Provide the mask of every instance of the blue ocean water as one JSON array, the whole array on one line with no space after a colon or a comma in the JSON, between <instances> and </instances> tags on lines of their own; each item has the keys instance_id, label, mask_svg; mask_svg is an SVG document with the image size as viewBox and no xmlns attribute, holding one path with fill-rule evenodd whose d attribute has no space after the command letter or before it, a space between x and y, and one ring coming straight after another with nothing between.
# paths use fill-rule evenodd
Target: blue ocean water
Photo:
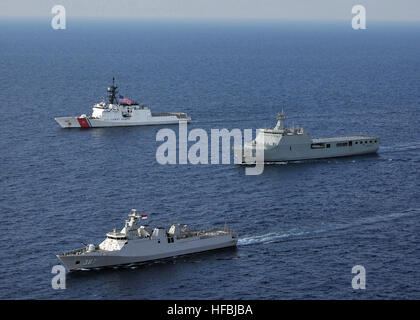
<instances>
[{"instance_id":1,"label":"blue ocean water","mask_svg":"<svg viewBox=\"0 0 420 320\"><path fill-rule=\"evenodd\" d=\"M349 22L320 23L278 22L89 21L68 19L66 30L51 30L49 19L31 20L3 19L0 23L0 94L1 100L0 191L0 298L35 299L364 299L420 298L420 135L419 131L420 109L420 24L370 24L365 31L352 31ZM102 97L114 75L121 93L149 104L154 112L177 111L187 112L194 119L188 128L220 129L274 127L276 114L284 106L290 122L303 126L315 137L358 134L380 135L381 147L378 155L271 165L259 176L246 176L242 167L231 165L159 165L156 161L156 132L163 127L148 127L78 130L62 130L54 120L56 116L90 114L92 105ZM121 225L132 207L148 213L151 224L168 226L176 221L198 228L227 224L238 231L240 240L236 248L132 267L67 274L66 290L51 289L52 267L58 263L55 254L81 246L80 242L99 243L108 231ZM353 265L363 265L366 270L366 290L352 290Z\"/></svg>"}]
</instances>

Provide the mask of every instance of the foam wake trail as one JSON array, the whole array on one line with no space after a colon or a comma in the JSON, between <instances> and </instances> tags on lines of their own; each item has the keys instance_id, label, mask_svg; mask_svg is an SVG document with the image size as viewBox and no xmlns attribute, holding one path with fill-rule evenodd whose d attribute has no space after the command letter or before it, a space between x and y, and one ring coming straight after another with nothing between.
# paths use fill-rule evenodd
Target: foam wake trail
<instances>
[{"instance_id":1,"label":"foam wake trail","mask_svg":"<svg viewBox=\"0 0 420 320\"><path fill-rule=\"evenodd\" d=\"M243 245L247 245L259 243L265 243L274 242L278 240L293 237L298 237L309 233L311 231L302 231L298 232L275 232L262 235L241 238L237 241L239 246Z\"/></svg>"},{"instance_id":2,"label":"foam wake trail","mask_svg":"<svg viewBox=\"0 0 420 320\"><path fill-rule=\"evenodd\" d=\"M396 212L385 215L380 215L359 219L355 222L339 224L332 224L326 225L321 228L305 230L295 230L279 232L273 232L265 234L240 238L238 241L238 246L275 242L280 240L293 239L302 239L306 236L313 236L319 234L327 233L335 231L350 229L355 227L377 223L392 220L411 215L420 214L420 208L411 208L400 212Z\"/></svg>"},{"instance_id":3,"label":"foam wake trail","mask_svg":"<svg viewBox=\"0 0 420 320\"><path fill-rule=\"evenodd\" d=\"M387 153L402 152L407 151L416 150L420 149L420 142L411 142L413 143L401 144L400 144L392 146L380 146L379 152L382 153Z\"/></svg>"}]
</instances>

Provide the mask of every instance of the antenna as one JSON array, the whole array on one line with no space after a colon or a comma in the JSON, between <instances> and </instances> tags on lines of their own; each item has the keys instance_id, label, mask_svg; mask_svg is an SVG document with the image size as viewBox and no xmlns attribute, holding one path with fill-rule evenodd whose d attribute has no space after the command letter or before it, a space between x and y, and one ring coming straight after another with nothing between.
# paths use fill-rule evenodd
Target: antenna
<instances>
[{"instance_id":1,"label":"antenna","mask_svg":"<svg viewBox=\"0 0 420 320\"><path fill-rule=\"evenodd\" d=\"M119 87L115 85L115 79L113 76L113 81L112 86L108 87L107 92L108 90L108 96L109 102L110 104L114 104L114 102L116 99L117 89Z\"/></svg>"}]
</instances>

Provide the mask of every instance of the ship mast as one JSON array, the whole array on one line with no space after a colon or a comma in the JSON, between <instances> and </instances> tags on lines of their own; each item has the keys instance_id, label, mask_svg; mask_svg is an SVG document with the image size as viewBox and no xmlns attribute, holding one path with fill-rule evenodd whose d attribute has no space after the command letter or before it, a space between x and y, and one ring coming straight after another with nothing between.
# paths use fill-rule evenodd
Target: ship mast
<instances>
[{"instance_id":1,"label":"ship mast","mask_svg":"<svg viewBox=\"0 0 420 320\"><path fill-rule=\"evenodd\" d=\"M111 86L107 88L109 103L113 105L116 100L117 88L118 88L115 84L115 79L113 76L113 81L112 86Z\"/></svg>"},{"instance_id":2,"label":"ship mast","mask_svg":"<svg viewBox=\"0 0 420 320\"><path fill-rule=\"evenodd\" d=\"M282 130L284 129L284 125L283 121L286 117L285 113L284 112L284 108L282 108L282 112L280 113L278 113L277 119L278 121L274 129L277 130Z\"/></svg>"}]
</instances>

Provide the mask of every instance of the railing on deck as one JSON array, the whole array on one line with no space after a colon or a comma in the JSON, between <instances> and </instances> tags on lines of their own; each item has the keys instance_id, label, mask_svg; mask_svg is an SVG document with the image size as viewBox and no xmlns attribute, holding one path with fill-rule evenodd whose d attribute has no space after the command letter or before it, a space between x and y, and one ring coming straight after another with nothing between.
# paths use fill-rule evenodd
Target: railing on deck
<instances>
[{"instance_id":1,"label":"railing on deck","mask_svg":"<svg viewBox=\"0 0 420 320\"><path fill-rule=\"evenodd\" d=\"M174 113L176 112L172 113L171 112L167 113L152 113L153 118L154 117L171 116L175 116L180 119L184 119L188 118L187 114L183 113Z\"/></svg>"}]
</instances>

